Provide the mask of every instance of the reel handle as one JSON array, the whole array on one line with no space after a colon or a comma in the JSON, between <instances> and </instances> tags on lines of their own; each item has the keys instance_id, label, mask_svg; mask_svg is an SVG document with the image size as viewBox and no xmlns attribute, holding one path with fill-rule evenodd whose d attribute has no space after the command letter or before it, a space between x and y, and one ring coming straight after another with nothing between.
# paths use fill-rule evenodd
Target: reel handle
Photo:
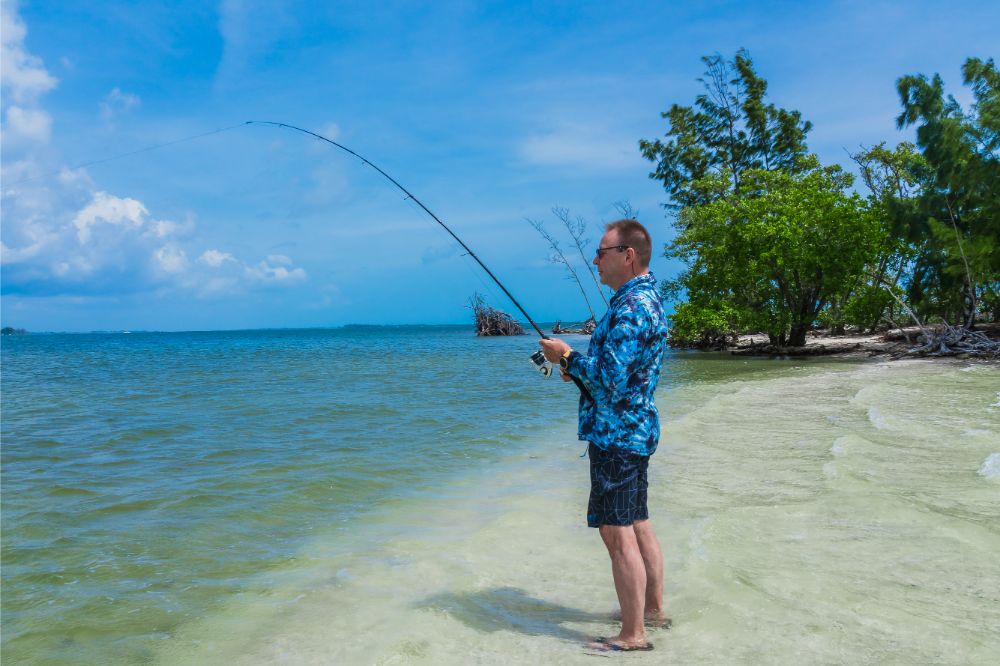
<instances>
[{"instance_id":1,"label":"reel handle","mask_svg":"<svg viewBox=\"0 0 1000 666\"><path fill-rule=\"evenodd\" d=\"M543 354L540 350L535 352L530 356L530 361L535 369L545 377L550 377L553 371L553 366L547 362ZM593 398L580 379L572 375L569 375L570 379L576 384L582 395L592 402ZM548 336L543 336L544 339L548 339Z\"/></svg>"}]
</instances>

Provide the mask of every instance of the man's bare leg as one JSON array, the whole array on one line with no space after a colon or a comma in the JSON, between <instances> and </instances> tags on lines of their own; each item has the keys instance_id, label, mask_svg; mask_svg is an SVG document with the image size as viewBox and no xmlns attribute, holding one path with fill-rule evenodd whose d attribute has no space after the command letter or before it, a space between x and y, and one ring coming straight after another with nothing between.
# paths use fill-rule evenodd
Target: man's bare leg
<instances>
[{"instance_id":1,"label":"man's bare leg","mask_svg":"<svg viewBox=\"0 0 1000 666\"><path fill-rule=\"evenodd\" d=\"M613 643L619 643L629 647L644 646L646 642L644 623L644 610L647 583L646 576L646 569L634 529L630 526L601 525L599 530L612 562L612 569L615 586L622 612L622 628L618 636L608 639Z\"/></svg>"},{"instance_id":2,"label":"man's bare leg","mask_svg":"<svg viewBox=\"0 0 1000 666\"><path fill-rule=\"evenodd\" d=\"M644 613L645 619L653 624L663 626L668 622L663 605L663 558L661 549L650 521L647 519L635 522L632 526L643 562L646 574Z\"/></svg>"}]
</instances>

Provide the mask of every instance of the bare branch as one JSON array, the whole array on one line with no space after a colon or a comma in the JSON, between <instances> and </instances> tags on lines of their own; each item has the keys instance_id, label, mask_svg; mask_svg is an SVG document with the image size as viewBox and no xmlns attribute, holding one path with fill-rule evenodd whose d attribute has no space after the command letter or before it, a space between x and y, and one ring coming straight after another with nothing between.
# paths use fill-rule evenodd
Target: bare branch
<instances>
[{"instance_id":1,"label":"bare branch","mask_svg":"<svg viewBox=\"0 0 1000 666\"><path fill-rule=\"evenodd\" d=\"M575 270L560 248L558 242L544 227L543 222L526 219L529 224L548 242L553 254L550 259L554 263L560 263L565 267L568 272L570 277L576 282L581 291L588 309L592 318L595 318L594 312L585 290Z\"/></svg>"},{"instance_id":2,"label":"bare branch","mask_svg":"<svg viewBox=\"0 0 1000 666\"><path fill-rule=\"evenodd\" d=\"M592 263L587 257L584 249L588 242L583 238L587 225L585 220L579 217L574 220L570 219L569 213L568 209L558 207L554 207L551 212L563 223L573 240L575 245L578 250L583 261L589 271L597 289L603 300L607 308L608 300L594 271Z\"/></svg>"}]
</instances>

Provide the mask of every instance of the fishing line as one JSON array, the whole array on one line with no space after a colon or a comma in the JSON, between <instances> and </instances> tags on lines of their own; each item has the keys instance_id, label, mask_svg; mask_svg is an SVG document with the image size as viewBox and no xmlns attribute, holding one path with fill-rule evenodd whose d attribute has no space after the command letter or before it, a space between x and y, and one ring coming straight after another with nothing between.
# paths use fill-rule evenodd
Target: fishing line
<instances>
[{"instance_id":1,"label":"fishing line","mask_svg":"<svg viewBox=\"0 0 1000 666\"><path fill-rule=\"evenodd\" d=\"M242 127L246 124L242 123L166 142L148 146L135 150L81 163L71 166L24 178L7 185L12 186L58 174L68 170L72 171L140 154L221 133Z\"/></svg>"},{"instance_id":2,"label":"fishing line","mask_svg":"<svg viewBox=\"0 0 1000 666\"><path fill-rule=\"evenodd\" d=\"M482 268L510 300L536 331L542 339L549 339L516 299L473 251L442 221L424 204L400 183L379 167L358 153L339 143L312 131L288 124L272 121L252 121L246 121L247 125L253 124L266 125L297 131L316 138L332 145L356 157L382 175L400 190L451 235ZM531 357L532 362L545 377L551 374L552 367L548 365L540 351L536 351ZM570 375L571 379L575 382L583 395L592 400L590 394L578 378Z\"/></svg>"}]
</instances>

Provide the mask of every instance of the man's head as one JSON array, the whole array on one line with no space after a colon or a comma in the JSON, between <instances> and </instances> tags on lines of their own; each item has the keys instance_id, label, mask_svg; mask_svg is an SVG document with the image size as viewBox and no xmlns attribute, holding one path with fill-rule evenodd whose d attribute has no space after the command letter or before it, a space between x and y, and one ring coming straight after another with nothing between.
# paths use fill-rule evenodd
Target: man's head
<instances>
[{"instance_id":1,"label":"man's head","mask_svg":"<svg viewBox=\"0 0 1000 666\"><path fill-rule=\"evenodd\" d=\"M616 290L634 277L648 273L652 250L651 238L644 226L634 219L623 219L606 224L606 230L600 241L593 263L597 266L602 282Z\"/></svg>"}]
</instances>

